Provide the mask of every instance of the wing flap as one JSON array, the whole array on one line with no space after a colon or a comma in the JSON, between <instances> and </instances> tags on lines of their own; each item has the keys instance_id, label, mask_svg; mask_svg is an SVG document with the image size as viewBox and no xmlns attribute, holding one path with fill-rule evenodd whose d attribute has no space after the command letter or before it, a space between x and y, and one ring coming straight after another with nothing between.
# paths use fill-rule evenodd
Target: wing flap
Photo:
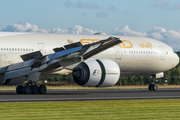
<instances>
[{"instance_id":1,"label":"wing flap","mask_svg":"<svg viewBox=\"0 0 180 120\"><path fill-rule=\"evenodd\" d=\"M31 67L27 67L25 68L18 69L11 71L9 71L5 72L4 80L10 79L10 78L14 78L26 75L29 75L31 70ZM6 81L4 81L4 82L5 82Z\"/></svg>"},{"instance_id":2,"label":"wing flap","mask_svg":"<svg viewBox=\"0 0 180 120\"><path fill-rule=\"evenodd\" d=\"M31 60L19 63L11 65L7 68L6 72L12 71L15 70L24 68L29 67L30 67L34 64L34 60L35 59Z\"/></svg>"},{"instance_id":3,"label":"wing flap","mask_svg":"<svg viewBox=\"0 0 180 120\"><path fill-rule=\"evenodd\" d=\"M35 51L37 52L34 52L23 55L19 56L24 60L22 61L27 61L33 59L38 58L43 56L41 52L39 51Z\"/></svg>"}]
</instances>

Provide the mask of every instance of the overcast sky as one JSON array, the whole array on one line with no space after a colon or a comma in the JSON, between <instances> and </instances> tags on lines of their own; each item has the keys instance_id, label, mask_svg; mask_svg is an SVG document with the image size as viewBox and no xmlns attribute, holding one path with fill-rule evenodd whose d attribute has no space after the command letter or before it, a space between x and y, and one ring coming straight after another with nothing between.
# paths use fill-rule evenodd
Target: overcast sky
<instances>
[{"instance_id":1,"label":"overcast sky","mask_svg":"<svg viewBox=\"0 0 180 120\"><path fill-rule=\"evenodd\" d=\"M3 31L31 32L56 33L60 34L65 33L76 34L77 30L81 34L93 34L100 31L104 32L109 35L124 35L137 36L148 37L156 39L164 42L168 44L173 47L175 51L180 50L180 0L0 0L0 30Z\"/></svg>"}]
</instances>

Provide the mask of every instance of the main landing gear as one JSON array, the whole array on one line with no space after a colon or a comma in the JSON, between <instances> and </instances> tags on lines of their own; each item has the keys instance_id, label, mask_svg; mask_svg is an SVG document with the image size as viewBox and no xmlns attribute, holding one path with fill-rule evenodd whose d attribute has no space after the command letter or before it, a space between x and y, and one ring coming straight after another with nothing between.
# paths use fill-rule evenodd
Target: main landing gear
<instances>
[{"instance_id":1,"label":"main landing gear","mask_svg":"<svg viewBox=\"0 0 180 120\"><path fill-rule=\"evenodd\" d=\"M149 91L157 91L158 89L158 85L157 87L156 82L157 80L155 75L152 75L152 82L148 87Z\"/></svg>"},{"instance_id":2,"label":"main landing gear","mask_svg":"<svg viewBox=\"0 0 180 120\"><path fill-rule=\"evenodd\" d=\"M39 94L37 93L41 94L45 94L47 89L46 88L44 85L40 85L38 88L38 85L34 82L31 81L28 83L23 87L22 85L18 85L16 89L16 93L19 94Z\"/></svg>"},{"instance_id":3,"label":"main landing gear","mask_svg":"<svg viewBox=\"0 0 180 120\"><path fill-rule=\"evenodd\" d=\"M155 84L150 84L148 87L149 91L157 91L158 90L158 86Z\"/></svg>"}]
</instances>

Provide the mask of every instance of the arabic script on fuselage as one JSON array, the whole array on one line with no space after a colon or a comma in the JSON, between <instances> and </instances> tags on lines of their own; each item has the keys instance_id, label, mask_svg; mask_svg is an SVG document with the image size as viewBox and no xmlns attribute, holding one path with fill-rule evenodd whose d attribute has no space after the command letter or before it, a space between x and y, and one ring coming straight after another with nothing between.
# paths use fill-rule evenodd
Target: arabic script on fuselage
<instances>
[{"instance_id":1,"label":"arabic script on fuselage","mask_svg":"<svg viewBox=\"0 0 180 120\"><path fill-rule=\"evenodd\" d=\"M150 42L144 44L143 41L140 45L139 43L140 47L145 48L151 48L151 50L153 46L152 45Z\"/></svg>"}]
</instances>

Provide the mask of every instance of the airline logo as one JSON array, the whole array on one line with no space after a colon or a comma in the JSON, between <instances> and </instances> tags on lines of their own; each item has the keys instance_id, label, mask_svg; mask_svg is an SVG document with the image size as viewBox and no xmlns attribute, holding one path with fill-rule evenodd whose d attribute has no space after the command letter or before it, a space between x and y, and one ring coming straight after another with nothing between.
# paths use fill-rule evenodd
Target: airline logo
<instances>
[{"instance_id":1,"label":"airline logo","mask_svg":"<svg viewBox=\"0 0 180 120\"><path fill-rule=\"evenodd\" d=\"M122 48L132 48L133 46L133 45L130 41L126 40L120 40L123 42L121 44L117 44ZM81 39L80 41L82 45L90 43L93 43L97 41L102 41L99 39Z\"/></svg>"},{"instance_id":2,"label":"airline logo","mask_svg":"<svg viewBox=\"0 0 180 120\"><path fill-rule=\"evenodd\" d=\"M117 44L122 48L132 48L133 46L133 45L130 41L126 40L120 40L123 42L121 44ZM81 39L80 41L82 45L83 45L96 42L99 41L101 41L101 39ZM74 42L70 39L68 39L67 41L68 43L72 43Z\"/></svg>"},{"instance_id":3,"label":"airline logo","mask_svg":"<svg viewBox=\"0 0 180 120\"><path fill-rule=\"evenodd\" d=\"M153 46L152 45L150 42L144 43L142 41L142 43L138 45L143 48L148 48L152 49Z\"/></svg>"},{"instance_id":4,"label":"airline logo","mask_svg":"<svg viewBox=\"0 0 180 120\"><path fill-rule=\"evenodd\" d=\"M123 42L121 44L117 44L122 48L132 48L133 46L133 45L130 41L126 40L120 40Z\"/></svg>"},{"instance_id":5,"label":"airline logo","mask_svg":"<svg viewBox=\"0 0 180 120\"><path fill-rule=\"evenodd\" d=\"M95 69L92 75L95 76L97 76L100 72L100 70Z\"/></svg>"},{"instance_id":6,"label":"airline logo","mask_svg":"<svg viewBox=\"0 0 180 120\"><path fill-rule=\"evenodd\" d=\"M130 41L126 40L120 40L123 42L121 44L117 44L122 48L132 48L133 46L133 45ZM96 42L99 41L101 41L101 39L81 39L80 41L82 45L83 45ZM152 49L153 46L152 45L150 42L145 42L147 43L142 42L138 45L142 48L148 48ZM72 43L74 42L70 39L68 39L67 41L68 43Z\"/></svg>"}]
</instances>

